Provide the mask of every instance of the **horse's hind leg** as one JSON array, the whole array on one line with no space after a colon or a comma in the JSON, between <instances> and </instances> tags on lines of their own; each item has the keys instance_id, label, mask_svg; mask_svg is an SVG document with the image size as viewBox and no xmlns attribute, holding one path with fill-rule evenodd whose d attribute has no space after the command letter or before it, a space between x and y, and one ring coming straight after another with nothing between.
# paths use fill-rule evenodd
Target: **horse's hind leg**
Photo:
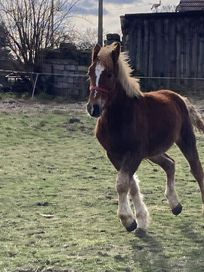
<instances>
[{"instance_id":1,"label":"horse's hind leg","mask_svg":"<svg viewBox=\"0 0 204 272\"><path fill-rule=\"evenodd\" d=\"M196 145L196 140L195 135L193 131L193 129L191 125L184 127L186 128L182 130L181 136L177 144L180 149L189 163L193 176L194 176L198 183L200 188L203 205L203 214L204 212L204 174L203 170L199 157Z\"/></svg>"},{"instance_id":2,"label":"horse's hind leg","mask_svg":"<svg viewBox=\"0 0 204 272\"><path fill-rule=\"evenodd\" d=\"M146 230L148 226L149 220L149 213L147 208L143 200L143 196L140 192L139 183L139 181L136 175L135 175L131 178L130 183L130 190L129 192L133 202L136 212L136 220L138 225L138 229L141 229Z\"/></svg>"},{"instance_id":3,"label":"horse's hind leg","mask_svg":"<svg viewBox=\"0 0 204 272\"><path fill-rule=\"evenodd\" d=\"M166 173L167 177L167 181L165 193L166 196L171 209L173 214L176 215L177 215L182 212L182 207L178 200L177 194L175 190L175 163L173 159L171 158L166 154L162 154L154 157L151 157L150 160L156 164L158 164Z\"/></svg>"}]
</instances>

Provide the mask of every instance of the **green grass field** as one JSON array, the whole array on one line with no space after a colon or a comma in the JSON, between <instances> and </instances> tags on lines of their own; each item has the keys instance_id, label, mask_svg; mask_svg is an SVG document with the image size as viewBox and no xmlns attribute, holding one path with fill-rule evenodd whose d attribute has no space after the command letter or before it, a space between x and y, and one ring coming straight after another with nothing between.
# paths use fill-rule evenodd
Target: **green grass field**
<instances>
[{"instance_id":1,"label":"green grass field","mask_svg":"<svg viewBox=\"0 0 204 272\"><path fill-rule=\"evenodd\" d=\"M158 167L145 161L141 164L138 174L141 181L140 186L151 215L151 223L147 236L143 238L136 237L133 233L127 233L120 223L116 215L117 205L117 195L115 189L115 179L116 173L93 135L95 121L88 117L85 111L84 104L59 104L49 103L44 105L36 102L14 101L0 102L0 257L0 272L89 272L94 271L109 272L114 271L133 272L187 271L204 272L204 218L201 213L201 199L198 187L189 171L189 167L178 149L174 146L169 153L177 162L177 191L184 208L182 214L177 217L173 216L164 197L165 175ZM204 166L204 135L197 134L200 157Z\"/></svg>"}]
</instances>

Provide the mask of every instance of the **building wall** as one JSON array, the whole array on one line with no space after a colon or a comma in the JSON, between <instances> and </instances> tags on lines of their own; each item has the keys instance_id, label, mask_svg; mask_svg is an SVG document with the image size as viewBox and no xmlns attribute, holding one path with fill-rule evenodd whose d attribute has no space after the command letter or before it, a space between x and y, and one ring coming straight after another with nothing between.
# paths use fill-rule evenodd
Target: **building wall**
<instances>
[{"instance_id":1,"label":"building wall","mask_svg":"<svg viewBox=\"0 0 204 272\"><path fill-rule=\"evenodd\" d=\"M180 2L178 6L177 7L177 11L185 11L200 10L204 10L204 0L180 0Z\"/></svg>"},{"instance_id":2,"label":"building wall","mask_svg":"<svg viewBox=\"0 0 204 272\"><path fill-rule=\"evenodd\" d=\"M88 92L87 72L91 59L91 52L87 51L79 51L74 47L70 45L64 45L58 49L49 51L44 53L43 60L41 66L41 70L43 74L40 81L44 88L46 88L46 92L55 95L67 97L67 98L82 99L86 97Z\"/></svg>"},{"instance_id":3,"label":"building wall","mask_svg":"<svg viewBox=\"0 0 204 272\"><path fill-rule=\"evenodd\" d=\"M129 51L130 58L137 75L147 77L160 77L158 78L142 79L142 83L145 89L171 88L180 91L188 91L203 92L204 88L204 80L199 79L204 77L204 11L196 11L194 12L164 13L144 14L126 15L121 17L121 24L123 36L123 44L126 51Z\"/></svg>"}]
</instances>

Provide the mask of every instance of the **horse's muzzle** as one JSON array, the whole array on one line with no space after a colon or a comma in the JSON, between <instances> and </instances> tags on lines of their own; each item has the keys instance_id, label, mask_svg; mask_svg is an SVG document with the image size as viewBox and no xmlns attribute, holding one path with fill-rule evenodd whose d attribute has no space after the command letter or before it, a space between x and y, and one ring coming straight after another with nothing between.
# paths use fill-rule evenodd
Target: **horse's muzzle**
<instances>
[{"instance_id":1,"label":"horse's muzzle","mask_svg":"<svg viewBox=\"0 0 204 272\"><path fill-rule=\"evenodd\" d=\"M89 103L87 105L87 110L90 115L91 116L97 118L101 116L102 112L102 108L97 104L93 104L93 105Z\"/></svg>"}]
</instances>

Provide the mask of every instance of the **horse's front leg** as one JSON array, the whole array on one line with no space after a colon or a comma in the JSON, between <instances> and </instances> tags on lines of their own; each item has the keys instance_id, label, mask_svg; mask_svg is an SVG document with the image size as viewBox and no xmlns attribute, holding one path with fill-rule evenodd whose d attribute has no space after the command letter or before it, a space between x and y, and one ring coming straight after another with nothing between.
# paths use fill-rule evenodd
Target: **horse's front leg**
<instances>
[{"instance_id":1,"label":"horse's front leg","mask_svg":"<svg viewBox=\"0 0 204 272\"><path fill-rule=\"evenodd\" d=\"M130 232L136 229L137 227L137 225L134 216L130 207L128 195L129 190L130 186L130 182L131 178L128 172L123 171L125 170L120 170L118 173L116 181L116 187L118 194L118 215L124 227Z\"/></svg>"},{"instance_id":2,"label":"horse's front leg","mask_svg":"<svg viewBox=\"0 0 204 272\"><path fill-rule=\"evenodd\" d=\"M124 156L120 156L122 155L110 152L107 152L108 157L114 166L118 171L116 183L116 187L118 194L119 201L118 204L118 215L122 223L128 231L132 231L137 228L137 224L131 208L130 206L128 193L129 192L136 210L136 216L138 223L138 227L141 229L146 229L148 225L148 221L149 215L147 208L143 201L142 195L140 192L139 185L133 175L137 169L142 159L138 159L138 157L129 153Z\"/></svg>"}]
</instances>

